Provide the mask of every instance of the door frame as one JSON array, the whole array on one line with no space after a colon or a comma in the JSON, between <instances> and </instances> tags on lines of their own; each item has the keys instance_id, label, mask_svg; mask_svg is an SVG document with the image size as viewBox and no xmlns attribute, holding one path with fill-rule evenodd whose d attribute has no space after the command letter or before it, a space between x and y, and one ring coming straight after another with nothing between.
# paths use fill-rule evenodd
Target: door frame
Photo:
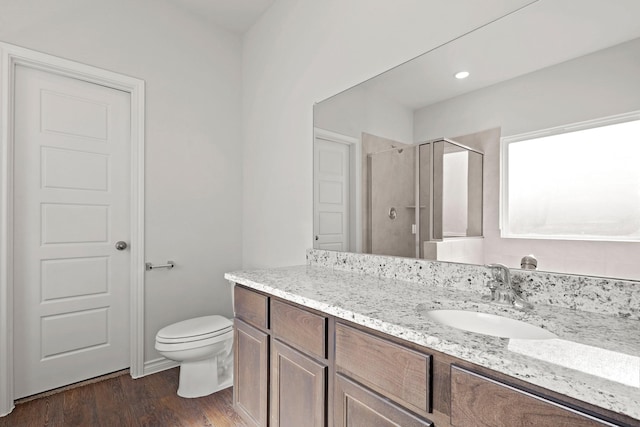
<instances>
[{"instance_id":1,"label":"door frame","mask_svg":"<svg viewBox=\"0 0 640 427\"><path fill-rule=\"evenodd\" d=\"M349 205L349 246L348 251L353 252L362 252L362 222L361 218L362 212L362 203L361 196L362 181L361 172L362 168L361 157L361 139L345 135L317 127L314 127L314 138L313 140L315 156L315 145L316 139L322 139L331 142L347 145L349 148L349 190L351 194ZM312 247L315 247L315 237L317 224L315 222L315 204L312 211L313 218L313 226ZM315 159L313 168L314 182L313 194L315 194Z\"/></svg>"},{"instance_id":2,"label":"door frame","mask_svg":"<svg viewBox=\"0 0 640 427\"><path fill-rule=\"evenodd\" d=\"M131 192L130 225L131 229L130 302L130 373L133 378L144 376L144 174L145 84L143 80L131 77L5 43L0 42L0 229L0 324L0 416L10 413L14 407L13 340L13 235L14 229L13 208L14 139L13 116L15 76L16 64L100 85L129 93L131 104L131 163Z\"/></svg>"}]
</instances>

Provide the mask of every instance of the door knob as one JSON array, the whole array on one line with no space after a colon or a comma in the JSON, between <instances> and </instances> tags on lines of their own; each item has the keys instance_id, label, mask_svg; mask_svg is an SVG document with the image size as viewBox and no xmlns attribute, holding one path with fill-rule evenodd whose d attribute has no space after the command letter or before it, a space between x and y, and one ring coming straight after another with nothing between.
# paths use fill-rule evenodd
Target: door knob
<instances>
[{"instance_id":1,"label":"door knob","mask_svg":"<svg viewBox=\"0 0 640 427\"><path fill-rule=\"evenodd\" d=\"M124 241L119 241L115 243L115 248L120 251L125 250L128 246L126 242Z\"/></svg>"}]
</instances>

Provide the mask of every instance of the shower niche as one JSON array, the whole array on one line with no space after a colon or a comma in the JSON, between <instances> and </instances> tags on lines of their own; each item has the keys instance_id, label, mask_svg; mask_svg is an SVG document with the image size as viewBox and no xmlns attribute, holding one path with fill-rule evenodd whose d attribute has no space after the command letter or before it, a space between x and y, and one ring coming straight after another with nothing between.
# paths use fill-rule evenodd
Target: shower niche
<instances>
[{"instance_id":1,"label":"shower niche","mask_svg":"<svg viewBox=\"0 0 640 427\"><path fill-rule=\"evenodd\" d=\"M482 257L483 163L483 153L446 138L441 138L414 145L406 145L368 154L366 184L368 205L366 223L366 251L373 254L413 257L447 261L470 262Z\"/></svg>"}]
</instances>

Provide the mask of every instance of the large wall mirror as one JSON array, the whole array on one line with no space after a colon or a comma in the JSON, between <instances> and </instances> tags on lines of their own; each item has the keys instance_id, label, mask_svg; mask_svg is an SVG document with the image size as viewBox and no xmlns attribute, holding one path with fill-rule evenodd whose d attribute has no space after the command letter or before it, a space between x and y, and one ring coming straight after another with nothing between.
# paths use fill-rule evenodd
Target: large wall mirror
<instances>
[{"instance_id":1,"label":"large wall mirror","mask_svg":"<svg viewBox=\"0 0 640 427\"><path fill-rule=\"evenodd\" d=\"M314 248L482 264L499 262L518 269L522 258L532 253L538 260L538 270L640 280L640 103L640 3L636 0L540 0L354 87L314 105ZM455 77L461 70L470 73L465 79ZM555 230L570 230L570 234L553 234Z\"/></svg>"}]
</instances>

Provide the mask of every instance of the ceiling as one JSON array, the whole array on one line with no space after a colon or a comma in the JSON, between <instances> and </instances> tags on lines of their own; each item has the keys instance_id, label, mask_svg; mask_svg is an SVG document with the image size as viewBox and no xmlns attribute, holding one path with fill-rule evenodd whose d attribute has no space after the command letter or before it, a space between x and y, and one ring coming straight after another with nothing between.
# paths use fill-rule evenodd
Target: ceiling
<instances>
[{"instance_id":1,"label":"ceiling","mask_svg":"<svg viewBox=\"0 0 640 427\"><path fill-rule=\"evenodd\" d=\"M273 4L275 0L171 0L171 1L189 11L202 17L208 21L231 32L238 34L242 34L248 30L269 7Z\"/></svg>"}]
</instances>

